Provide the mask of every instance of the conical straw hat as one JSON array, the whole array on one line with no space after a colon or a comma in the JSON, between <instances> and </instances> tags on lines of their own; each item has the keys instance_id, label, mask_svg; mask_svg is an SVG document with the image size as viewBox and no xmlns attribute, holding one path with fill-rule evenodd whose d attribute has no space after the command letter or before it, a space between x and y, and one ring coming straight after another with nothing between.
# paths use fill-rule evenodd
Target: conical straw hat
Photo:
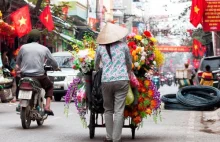
<instances>
[{"instance_id":1,"label":"conical straw hat","mask_svg":"<svg viewBox=\"0 0 220 142\"><path fill-rule=\"evenodd\" d=\"M101 32L99 34L97 38L97 43L100 44L107 44L115 42L122 39L123 38L128 34L128 29L125 28L111 23L107 23L103 28Z\"/></svg>"}]
</instances>

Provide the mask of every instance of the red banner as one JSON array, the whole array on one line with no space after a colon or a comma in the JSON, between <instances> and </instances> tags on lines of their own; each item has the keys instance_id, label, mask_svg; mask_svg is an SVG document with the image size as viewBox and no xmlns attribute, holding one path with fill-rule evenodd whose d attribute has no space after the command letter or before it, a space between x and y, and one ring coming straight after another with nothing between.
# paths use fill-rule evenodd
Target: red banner
<instances>
[{"instance_id":1,"label":"red banner","mask_svg":"<svg viewBox=\"0 0 220 142\"><path fill-rule=\"evenodd\" d=\"M203 18L203 30L206 31L220 31L220 0L206 0L207 4L207 9L206 7L205 12Z\"/></svg>"},{"instance_id":2,"label":"red banner","mask_svg":"<svg viewBox=\"0 0 220 142\"><path fill-rule=\"evenodd\" d=\"M162 52L191 52L191 47L183 46L158 46L157 48Z\"/></svg>"}]
</instances>

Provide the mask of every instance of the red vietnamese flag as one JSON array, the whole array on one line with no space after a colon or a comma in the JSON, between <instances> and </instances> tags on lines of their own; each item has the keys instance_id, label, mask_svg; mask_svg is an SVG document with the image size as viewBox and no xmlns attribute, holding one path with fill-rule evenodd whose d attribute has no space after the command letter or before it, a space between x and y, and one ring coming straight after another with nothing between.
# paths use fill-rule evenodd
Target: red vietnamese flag
<instances>
[{"instance_id":1,"label":"red vietnamese flag","mask_svg":"<svg viewBox=\"0 0 220 142\"><path fill-rule=\"evenodd\" d=\"M21 37L29 33L32 29L31 21L30 18L29 9L28 5L25 6L19 9L13 13L11 15L12 20L14 24L16 33L17 33L18 37Z\"/></svg>"},{"instance_id":2,"label":"red vietnamese flag","mask_svg":"<svg viewBox=\"0 0 220 142\"><path fill-rule=\"evenodd\" d=\"M190 21L194 27L197 27L199 23L200 24L202 21L203 15L205 11L205 9L207 6L207 4L205 0L192 0L192 3L190 17Z\"/></svg>"},{"instance_id":3,"label":"red vietnamese flag","mask_svg":"<svg viewBox=\"0 0 220 142\"><path fill-rule=\"evenodd\" d=\"M199 43L201 42L196 39L193 39L193 50L192 51L194 56L197 57L199 56L199 50L201 49L202 45L203 44Z\"/></svg>"},{"instance_id":4,"label":"red vietnamese flag","mask_svg":"<svg viewBox=\"0 0 220 142\"><path fill-rule=\"evenodd\" d=\"M48 6L47 5L40 15L39 18L42 23L48 30L48 31L52 31L54 28L54 23L52 17L51 10L50 12L50 7Z\"/></svg>"}]
</instances>

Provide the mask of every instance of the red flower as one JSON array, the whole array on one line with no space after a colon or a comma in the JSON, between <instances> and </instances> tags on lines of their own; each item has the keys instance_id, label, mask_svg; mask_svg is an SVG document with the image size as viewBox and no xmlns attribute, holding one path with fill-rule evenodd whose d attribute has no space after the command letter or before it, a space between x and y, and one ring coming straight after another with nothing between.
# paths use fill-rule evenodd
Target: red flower
<instances>
[{"instance_id":1,"label":"red flower","mask_svg":"<svg viewBox=\"0 0 220 142\"><path fill-rule=\"evenodd\" d=\"M142 120L140 116L138 116L133 119L133 120L135 124L139 124Z\"/></svg>"},{"instance_id":2,"label":"red flower","mask_svg":"<svg viewBox=\"0 0 220 142\"><path fill-rule=\"evenodd\" d=\"M149 38L153 36L152 35L149 31L145 31L144 34L145 36Z\"/></svg>"},{"instance_id":3,"label":"red flower","mask_svg":"<svg viewBox=\"0 0 220 142\"><path fill-rule=\"evenodd\" d=\"M134 48L132 47L136 44L134 43L136 42L132 41L128 43L128 46Z\"/></svg>"}]
</instances>

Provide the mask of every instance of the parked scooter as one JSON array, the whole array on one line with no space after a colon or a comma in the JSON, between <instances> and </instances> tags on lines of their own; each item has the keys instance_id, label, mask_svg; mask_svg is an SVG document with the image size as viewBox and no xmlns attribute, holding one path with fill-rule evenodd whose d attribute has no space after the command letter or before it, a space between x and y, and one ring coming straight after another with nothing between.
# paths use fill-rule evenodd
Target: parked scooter
<instances>
[{"instance_id":1,"label":"parked scooter","mask_svg":"<svg viewBox=\"0 0 220 142\"><path fill-rule=\"evenodd\" d=\"M25 129L27 129L30 127L31 121L36 121L38 125L39 126L43 125L44 121L45 120L46 120L48 116L44 111L45 101L46 103L45 96L45 92L38 81L30 77L23 77L25 78L21 78L20 83L19 89L19 93L18 97L20 100L20 115L22 127ZM45 73L46 75L47 71L51 71L54 69L50 66L44 66Z\"/></svg>"}]
</instances>

